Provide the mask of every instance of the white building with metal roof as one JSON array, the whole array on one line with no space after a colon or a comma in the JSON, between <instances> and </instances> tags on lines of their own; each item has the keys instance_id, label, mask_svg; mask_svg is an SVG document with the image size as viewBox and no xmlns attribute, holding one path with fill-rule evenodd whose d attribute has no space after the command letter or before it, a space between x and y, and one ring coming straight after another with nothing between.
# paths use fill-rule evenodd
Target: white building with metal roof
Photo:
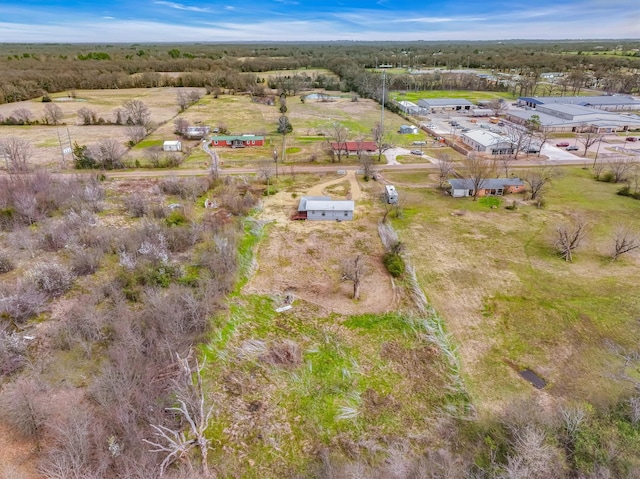
<instances>
[{"instance_id":1,"label":"white building with metal roof","mask_svg":"<svg viewBox=\"0 0 640 479\"><path fill-rule=\"evenodd\" d=\"M587 127L593 127L597 133L608 133L633 129L640 129L640 118L633 115L624 114L601 110L597 110L586 106L571 104L541 104L534 110L510 110L507 114L507 119L515 123L523 124L536 114L544 131L563 132L572 132L579 131Z\"/></svg>"},{"instance_id":2,"label":"white building with metal roof","mask_svg":"<svg viewBox=\"0 0 640 479\"><path fill-rule=\"evenodd\" d=\"M514 153L514 146L509 138L483 129L476 129L461 134L461 140L475 151L480 153L494 155L509 155Z\"/></svg>"},{"instance_id":3,"label":"white building with metal roof","mask_svg":"<svg viewBox=\"0 0 640 479\"><path fill-rule=\"evenodd\" d=\"M640 102L632 97L627 95L603 95L599 96L572 96L550 97L520 97L517 103L522 106L526 106L536 109L541 105L559 104L585 106L595 109L610 111L625 111L640 110Z\"/></svg>"},{"instance_id":4,"label":"white building with metal roof","mask_svg":"<svg viewBox=\"0 0 640 479\"><path fill-rule=\"evenodd\" d=\"M473 103L465 99L449 98L430 98L428 99L422 99L418 101L418 106L425 108L432 112L439 111L443 111L447 110L452 111L469 110L475 107Z\"/></svg>"},{"instance_id":5,"label":"white building with metal roof","mask_svg":"<svg viewBox=\"0 0 640 479\"><path fill-rule=\"evenodd\" d=\"M353 220L354 216L355 204L353 200L334 200L329 197L321 196L303 196L300 201L298 209L298 214L306 214L306 220L313 220L328 221L333 220L338 221L349 220Z\"/></svg>"}]
</instances>

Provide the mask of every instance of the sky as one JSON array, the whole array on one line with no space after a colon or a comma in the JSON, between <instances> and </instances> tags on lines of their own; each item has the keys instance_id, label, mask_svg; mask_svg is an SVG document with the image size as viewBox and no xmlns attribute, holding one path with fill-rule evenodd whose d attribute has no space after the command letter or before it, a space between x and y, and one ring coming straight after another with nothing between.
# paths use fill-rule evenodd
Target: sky
<instances>
[{"instance_id":1,"label":"sky","mask_svg":"<svg viewBox=\"0 0 640 479\"><path fill-rule=\"evenodd\" d=\"M113 0L109 1L71 0L0 0L0 42L56 43L61 42L99 43L104 42L220 42L255 41L334 41L341 40L368 41L552 39L640 39L640 0L409 0L311 0L245 0L241 2L213 0Z\"/></svg>"}]
</instances>

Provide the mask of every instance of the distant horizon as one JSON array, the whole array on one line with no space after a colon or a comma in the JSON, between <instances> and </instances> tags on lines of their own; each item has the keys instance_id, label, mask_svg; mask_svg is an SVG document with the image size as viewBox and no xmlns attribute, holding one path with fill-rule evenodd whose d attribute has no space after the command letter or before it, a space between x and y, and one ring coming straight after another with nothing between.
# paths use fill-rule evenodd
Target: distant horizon
<instances>
[{"instance_id":1,"label":"distant horizon","mask_svg":"<svg viewBox=\"0 0 640 479\"><path fill-rule=\"evenodd\" d=\"M160 0L114 0L109 3L97 5L80 0L24 0L18 4L0 4L0 43L72 43L76 44L117 43L211 43L381 42L560 41L636 40L640 35L640 3L636 0L572 0L564 1L540 0L533 5L522 0L487 0L481 3L456 1L442 2L427 0L419 4L405 0L352 1L347 4L341 1L247 0L242 5L198 0L179 2Z\"/></svg>"},{"instance_id":2,"label":"distant horizon","mask_svg":"<svg viewBox=\"0 0 640 479\"><path fill-rule=\"evenodd\" d=\"M340 43L368 44L421 43L431 44L442 43L571 43L622 42L640 42L640 37L635 38L586 38L564 39L539 39L527 38L472 40L451 39L441 40L349 40L345 39L327 40L263 40L209 41L97 41L90 42L78 41L60 41L22 42L0 41L0 45L111 45L211 45L250 44L317 44Z\"/></svg>"}]
</instances>

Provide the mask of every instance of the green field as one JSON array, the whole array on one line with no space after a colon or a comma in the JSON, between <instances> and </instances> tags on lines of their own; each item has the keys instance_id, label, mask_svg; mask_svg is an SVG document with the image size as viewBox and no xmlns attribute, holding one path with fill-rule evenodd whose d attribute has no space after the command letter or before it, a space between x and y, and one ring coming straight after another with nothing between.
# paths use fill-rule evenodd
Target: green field
<instances>
[{"instance_id":1,"label":"green field","mask_svg":"<svg viewBox=\"0 0 640 479\"><path fill-rule=\"evenodd\" d=\"M391 97L397 101L409 101L416 102L421 99L436 98L459 98L466 99L472 102L476 102L480 100L486 100L501 99L512 100L517 98L511 92L466 91L468 90L426 90L428 91L408 92L403 94L396 92L391 92Z\"/></svg>"},{"instance_id":2,"label":"green field","mask_svg":"<svg viewBox=\"0 0 640 479\"><path fill-rule=\"evenodd\" d=\"M640 284L640 261L636 253L611 264L609 255L615 231L619 225L628 225L640 232L640 202L615 195L618 185L595 182L586 170L565 169L546 194L547 205L543 210L522 204L514 212L503 208L517 198L510 196L502 198L498 207L487 199L476 202L448 197L435 189L399 187L404 209L403 218L394 221L416 265L421 283L460 345L468 387L478 407L491 410L506 399L530 394L531 386L517 376L509 364L536 370L549 384L545 391L559 401L588 401L600 405L612 404L631 388L624 375L640 379L634 366L627 366L615 350L635 350L640 312L640 290L633 285ZM575 263L566 263L558 257L552 246L553 228L557 223L568 220L571 215L579 215L588 221L588 236L583 246L577 250ZM394 182L394 174L386 173L384 178Z\"/></svg>"}]
</instances>

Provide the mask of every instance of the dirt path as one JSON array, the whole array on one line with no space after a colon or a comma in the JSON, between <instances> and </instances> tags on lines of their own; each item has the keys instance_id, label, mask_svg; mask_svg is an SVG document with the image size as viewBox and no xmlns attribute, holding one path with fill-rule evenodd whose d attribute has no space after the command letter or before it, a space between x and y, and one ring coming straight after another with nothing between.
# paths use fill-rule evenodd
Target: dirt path
<instances>
[{"instance_id":1,"label":"dirt path","mask_svg":"<svg viewBox=\"0 0 640 479\"><path fill-rule=\"evenodd\" d=\"M362 194L359 184L356 177L356 172L353 170L347 170L345 176L316 185L309 189L307 193L308 196L324 196L323 191L326 187L346 181L349 181L351 186L350 191L351 199L355 201L360 199Z\"/></svg>"}]
</instances>

